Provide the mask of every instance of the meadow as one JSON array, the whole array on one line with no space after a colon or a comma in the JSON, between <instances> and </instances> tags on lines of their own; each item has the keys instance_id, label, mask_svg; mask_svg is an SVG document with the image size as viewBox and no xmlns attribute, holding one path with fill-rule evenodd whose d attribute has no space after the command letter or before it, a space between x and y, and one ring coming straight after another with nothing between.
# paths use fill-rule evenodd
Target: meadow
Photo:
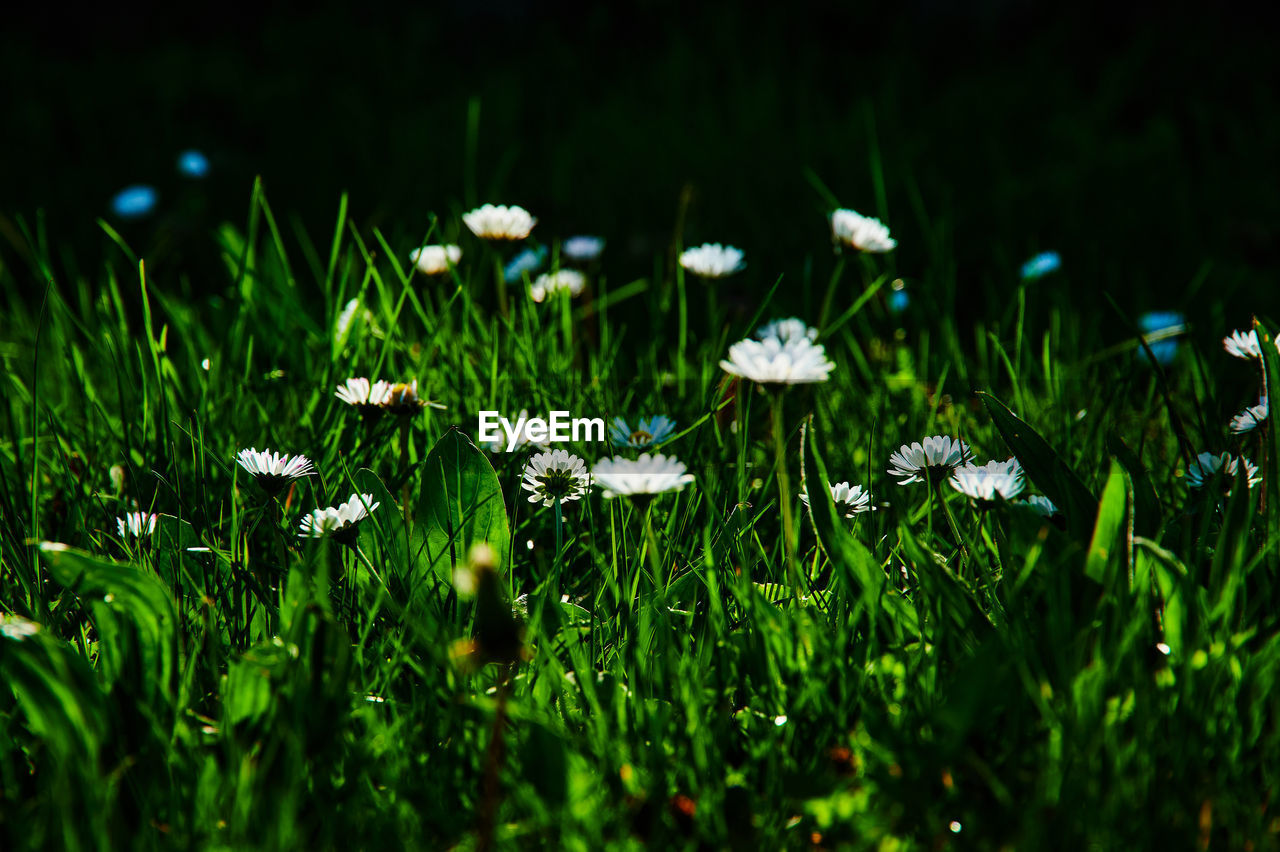
<instances>
[{"instance_id":1,"label":"meadow","mask_svg":"<svg viewBox=\"0 0 1280 852\"><path fill-rule=\"evenodd\" d=\"M1280 597L1280 452L1270 410L1280 366L1273 325L1236 303L1233 328L1074 295L1071 254L981 270L1004 297L956 307L956 272L939 225L918 212L909 232L937 235L926 264L901 271L887 232L856 245L816 214L800 275L721 255L701 275L679 262L688 245L679 225L642 276L612 277L611 245L590 252L544 223L504 240L480 239L455 208L391 230L364 225L343 196L331 231L319 236L276 214L255 183L247 221L217 227L199 289L176 267L158 276L109 220L99 223L112 248L102 269L68 272L38 220L20 221L30 267L3 269L5 386L0 449L0 823L5 849L1135 849L1275 849ZM624 420L605 440L555 444L584 461L549 470L536 441L494 451L478 439L481 410ZM428 275L410 258L423 246L459 245ZM244 450L269 449L309 461L288 471ZM954 439L945 452L895 453L935 435ZM629 467L641 454L668 460L648 475ZM829 211L841 204L812 177ZM874 200L838 199L873 212Z\"/></svg>"}]
</instances>

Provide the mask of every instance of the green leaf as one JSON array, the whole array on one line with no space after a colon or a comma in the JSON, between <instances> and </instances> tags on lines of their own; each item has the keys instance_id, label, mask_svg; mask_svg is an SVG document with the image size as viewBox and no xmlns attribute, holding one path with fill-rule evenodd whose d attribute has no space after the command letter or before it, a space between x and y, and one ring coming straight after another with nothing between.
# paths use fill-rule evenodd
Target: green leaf
<instances>
[{"instance_id":1,"label":"green leaf","mask_svg":"<svg viewBox=\"0 0 1280 852\"><path fill-rule=\"evenodd\" d=\"M1255 317L1254 326L1260 346L1268 404L1267 432L1268 436L1268 451L1265 459L1259 460L1265 483L1264 501L1266 505L1269 561L1273 566L1280 562L1280 507L1280 429L1277 425L1280 412L1280 355L1277 350L1275 333Z\"/></svg>"},{"instance_id":2,"label":"green leaf","mask_svg":"<svg viewBox=\"0 0 1280 852\"><path fill-rule=\"evenodd\" d=\"M395 498L372 470L361 468L352 477L354 486L360 494L369 494L379 506L360 526L357 541L361 550L378 569L384 578L403 577L411 568L409 533L403 514ZM367 576L362 568L358 573L362 588L375 580Z\"/></svg>"},{"instance_id":3,"label":"green leaf","mask_svg":"<svg viewBox=\"0 0 1280 852\"><path fill-rule=\"evenodd\" d=\"M455 426L442 436L423 463L423 483L416 511L415 535L418 565L425 565L441 579L451 582L454 565L465 559L471 545L482 542L488 542L500 556L499 571L509 560L509 529L504 501L497 475L485 455Z\"/></svg>"},{"instance_id":4,"label":"green leaf","mask_svg":"<svg viewBox=\"0 0 1280 852\"><path fill-rule=\"evenodd\" d=\"M5 823L5 836L22 837L20 848L104 849L114 791L101 772L103 754L119 742L112 725L113 714L99 679L81 652L43 631L19 640L0 634L0 752L9 767L22 766L23 788L29 792L0 806L0 814L15 814L14 804L21 806L21 818ZM17 778L6 769L6 783L12 788ZM24 726L30 734L18 734ZM14 699L5 700L10 689ZM41 799L53 805L40 806ZM38 749L30 737L38 738Z\"/></svg>"},{"instance_id":5,"label":"green leaf","mask_svg":"<svg viewBox=\"0 0 1280 852\"><path fill-rule=\"evenodd\" d=\"M802 441L804 449L802 477L810 504L810 514L820 543L835 567L840 583L845 587L847 597L899 642L918 637L919 628L917 612L911 604L888 583L884 569L862 542L853 536L835 507L825 466L817 450L813 422L811 416L803 428Z\"/></svg>"},{"instance_id":6,"label":"green leaf","mask_svg":"<svg viewBox=\"0 0 1280 852\"><path fill-rule=\"evenodd\" d=\"M52 577L82 598L88 606L101 648L101 671L107 682L113 684L125 683L140 701L171 703L175 685L176 636L174 611L171 594L159 578L130 564L117 563L58 543L42 542L39 549Z\"/></svg>"},{"instance_id":7,"label":"green leaf","mask_svg":"<svg viewBox=\"0 0 1280 852\"><path fill-rule=\"evenodd\" d=\"M1135 534L1149 538L1155 538L1161 529L1163 522L1162 508L1148 473L1138 457L1116 433L1112 432L1107 439L1107 449L1124 468L1128 475L1133 492L1133 526Z\"/></svg>"},{"instance_id":8,"label":"green leaf","mask_svg":"<svg viewBox=\"0 0 1280 852\"><path fill-rule=\"evenodd\" d=\"M1171 552L1145 539L1139 538L1136 543L1137 547L1136 577L1141 587L1151 586L1151 592L1158 597L1159 606L1156 615L1162 628L1161 637L1170 648L1175 659L1183 658L1187 652L1185 638L1193 624L1193 615L1197 609L1194 594L1195 585L1189 576L1186 566Z\"/></svg>"},{"instance_id":9,"label":"green leaf","mask_svg":"<svg viewBox=\"0 0 1280 852\"><path fill-rule=\"evenodd\" d=\"M985 404L997 429L1033 483L1049 497L1063 512L1070 533L1080 541L1089 541L1098 507L1098 501L1084 483L1053 449L1044 438L1026 423L1011 412L1000 400L987 392L977 392Z\"/></svg>"},{"instance_id":10,"label":"green leaf","mask_svg":"<svg viewBox=\"0 0 1280 852\"><path fill-rule=\"evenodd\" d=\"M224 725L229 729L245 724L253 725L266 719L272 707L272 696L280 689L291 661L290 650L282 643L264 642L247 651L230 666L222 688Z\"/></svg>"},{"instance_id":11,"label":"green leaf","mask_svg":"<svg viewBox=\"0 0 1280 852\"><path fill-rule=\"evenodd\" d=\"M97 677L82 654L42 630L19 641L0 635L0 672L26 716L27 727L67 761L93 761L109 727L103 694Z\"/></svg>"},{"instance_id":12,"label":"green leaf","mask_svg":"<svg viewBox=\"0 0 1280 852\"><path fill-rule=\"evenodd\" d=\"M546 804L557 809L566 804L568 785L567 781L568 773L567 746L563 738L540 722L530 720L526 725L527 732L521 753L524 775Z\"/></svg>"},{"instance_id":13,"label":"green leaf","mask_svg":"<svg viewBox=\"0 0 1280 852\"><path fill-rule=\"evenodd\" d=\"M1098 507L1096 521L1085 563L1085 574L1092 579L1107 586L1112 585L1107 582L1108 566L1112 563L1118 550L1126 546L1131 536L1125 535L1125 541L1120 541L1128 519L1127 476L1122 465L1113 458L1101 501ZM1132 565L1131 553L1124 560L1124 565Z\"/></svg>"}]
</instances>

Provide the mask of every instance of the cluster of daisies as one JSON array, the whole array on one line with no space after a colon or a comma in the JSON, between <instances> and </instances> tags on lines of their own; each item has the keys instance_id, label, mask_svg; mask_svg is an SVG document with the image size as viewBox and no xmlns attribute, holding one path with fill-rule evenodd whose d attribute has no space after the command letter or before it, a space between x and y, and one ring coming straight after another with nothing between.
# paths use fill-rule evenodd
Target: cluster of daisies
<instances>
[{"instance_id":1,"label":"cluster of daisies","mask_svg":"<svg viewBox=\"0 0 1280 852\"><path fill-rule=\"evenodd\" d=\"M1191 487L1200 488L1216 479L1220 482L1224 493L1230 493L1231 484L1243 469L1247 484L1251 488L1262 480L1256 465L1243 455L1236 456L1229 452L1218 453L1202 452L1188 464L1186 475L1187 481ZM1262 373L1261 367L1262 349L1256 330L1236 330L1223 339L1223 349L1234 357L1253 362L1259 366L1260 377ZM1260 378L1259 401L1233 417L1229 423L1229 432L1239 435L1251 432L1264 425L1269 409L1264 380ZM1280 340L1276 344L1280 350Z\"/></svg>"},{"instance_id":2,"label":"cluster of daisies","mask_svg":"<svg viewBox=\"0 0 1280 852\"><path fill-rule=\"evenodd\" d=\"M538 220L520 206L486 204L464 214L462 218L465 225L476 237L496 245L518 243L529 238ZM565 292L571 297L580 295L588 283L585 273L571 266L565 266L540 275L530 283L529 295L534 302L543 302L554 293ZM423 245L410 253L410 260L422 274L432 277L446 275L461 262L462 248L455 244ZM586 265L598 259L604 248L604 239L595 236L579 235L564 240L560 245L560 258L567 263ZM546 258L545 247L536 247L519 252L503 269L503 283L515 281L540 269Z\"/></svg>"},{"instance_id":3,"label":"cluster of daisies","mask_svg":"<svg viewBox=\"0 0 1280 852\"><path fill-rule=\"evenodd\" d=\"M607 500L624 495L645 506L654 495L681 490L695 479L679 459L657 451L674 436L675 422L662 415L632 423L615 417L608 429L616 454L589 467L585 460L564 450L551 450L549 435L528 432L535 419L522 409L519 419L521 434L508 434L486 445L493 452L532 445L538 449L524 467L521 480L530 502L551 506L579 499L596 487ZM1048 518L1059 512L1046 496L1026 496L1024 471L1016 457L977 464L967 443L954 437L937 435L903 446L890 455L888 473L902 485L919 482L936 488L945 483L973 500L980 510L1016 498ZM731 346L719 366L731 377L759 385L779 403L787 386L825 383L835 368L818 339L819 331L795 317L773 320ZM502 269L502 282L526 280L530 299L539 303L559 292L578 297L588 286L585 270L602 256L605 240L591 236L573 236L558 243L555 268L532 278L547 262L546 246L528 247L516 254ZM386 414L406 419L435 404L419 395L416 380L405 384L351 377L335 393L370 423ZM517 244L529 238L538 220L520 206L486 204L463 215L463 224L477 237L495 246ZM892 251L898 246L881 220L840 208L829 215L831 239L838 248L876 255ZM317 472L306 457L246 449L236 459L272 499L291 483ZM353 494L345 503L313 511L301 520L300 536L352 539L359 522L379 506L368 494ZM747 267L743 250L723 243L707 243L681 252L680 268L708 283L737 274ZM1242 469L1250 486L1259 481L1257 467L1245 457L1205 452L1188 464L1187 482L1199 488L1219 475L1234 478ZM462 261L463 249L457 244L422 245L410 254L410 261L426 276L447 276ZM829 485L833 500L848 519L873 509L872 495L864 486L843 481ZM1234 356L1257 361L1262 355L1256 331L1236 331L1224 339L1224 349ZM121 537L150 535L155 531L157 515L133 511L116 521ZM1230 430L1238 435L1256 429L1268 416L1265 389L1259 402L1231 419ZM1034 258L1022 267L1023 280L1033 280L1059 268L1061 259L1050 251ZM811 497L802 486L801 501L808 508Z\"/></svg>"},{"instance_id":4,"label":"cluster of daisies","mask_svg":"<svg viewBox=\"0 0 1280 852\"><path fill-rule=\"evenodd\" d=\"M257 484L271 499L276 499L288 486L317 473L311 460L302 455L291 456L284 453L249 448L241 450L237 457L238 464L253 477ZM315 509L301 519L299 537L316 538L330 536L343 543L351 543L357 534L359 523L380 506L370 494L353 493L347 500L336 506ZM346 387L339 389L338 396L350 386L350 381Z\"/></svg>"},{"instance_id":5,"label":"cluster of daisies","mask_svg":"<svg viewBox=\"0 0 1280 852\"><path fill-rule=\"evenodd\" d=\"M303 455L291 455L266 449L247 448L240 451L235 458L239 466L251 475L259 486L271 499L275 499L289 486L317 473L311 460ZM380 506L370 494L353 493L347 500L336 506L315 509L301 519L299 538L317 538L329 536L343 543L354 542L359 523ZM144 538L155 533L159 514L136 511L116 520L120 537Z\"/></svg>"},{"instance_id":6,"label":"cluster of daisies","mask_svg":"<svg viewBox=\"0 0 1280 852\"><path fill-rule=\"evenodd\" d=\"M335 392L337 398L351 406L367 421L373 421L385 414L401 417L412 417L428 406L438 408L443 407L420 396L416 379L406 383L396 383L379 380L372 381L364 377L348 378Z\"/></svg>"},{"instance_id":7,"label":"cluster of daisies","mask_svg":"<svg viewBox=\"0 0 1280 852\"><path fill-rule=\"evenodd\" d=\"M564 292L573 298L583 293L587 285L587 276L577 266L585 266L598 260L604 249L604 239L595 236L577 235L559 243L559 258L565 265L539 275L530 281L528 292L534 302L543 302L551 295ZM538 220L521 206L485 204L464 214L461 219L471 233L492 245L517 244L529 238ZM849 209L838 209L829 215L832 240L838 245L858 252L881 253L892 251L897 244L881 221ZM721 243L706 243L682 251L678 261L682 269L708 282L729 277L746 269L745 254L740 248ZM432 244L418 247L409 254L410 260L422 274L431 277L447 275L460 263L463 253L458 244ZM547 258L546 247L538 246L520 251L503 267L503 283L517 281L540 270Z\"/></svg>"},{"instance_id":8,"label":"cluster of daisies","mask_svg":"<svg viewBox=\"0 0 1280 852\"><path fill-rule=\"evenodd\" d=\"M1236 330L1223 339L1224 350L1235 357L1261 364L1262 352L1256 330L1242 331ZM1260 386L1259 401L1232 418L1229 425L1230 431L1235 434L1243 434L1257 429L1268 416L1268 402L1264 383ZM1280 350L1280 339L1275 343Z\"/></svg>"},{"instance_id":9,"label":"cluster of daisies","mask_svg":"<svg viewBox=\"0 0 1280 852\"><path fill-rule=\"evenodd\" d=\"M361 377L348 379L336 389L335 397L353 407L367 422L387 414L405 418L413 416L432 403L419 395L417 380L406 383L395 383ZM236 461L271 499L276 499L287 487L317 473L312 461L307 456L247 448L237 454ZM381 505L370 494L353 493L347 500L334 506L315 509L302 518L298 537L307 538L331 537L342 543L354 542L360 522ZM135 510L116 520L119 537L143 538L154 534L159 515Z\"/></svg>"},{"instance_id":10,"label":"cluster of daisies","mask_svg":"<svg viewBox=\"0 0 1280 852\"><path fill-rule=\"evenodd\" d=\"M605 500L623 496L642 504L659 494L681 490L695 480L678 458L660 453L643 452L635 459L619 454L597 461L589 471L583 459L564 450L555 450L536 453L525 466L522 477L522 488L530 492L529 501L547 506L579 499L594 487L599 487ZM634 428L622 417L615 417L609 427L610 440L619 449L654 450L674 434L676 423L667 417L660 415L636 421Z\"/></svg>"}]
</instances>

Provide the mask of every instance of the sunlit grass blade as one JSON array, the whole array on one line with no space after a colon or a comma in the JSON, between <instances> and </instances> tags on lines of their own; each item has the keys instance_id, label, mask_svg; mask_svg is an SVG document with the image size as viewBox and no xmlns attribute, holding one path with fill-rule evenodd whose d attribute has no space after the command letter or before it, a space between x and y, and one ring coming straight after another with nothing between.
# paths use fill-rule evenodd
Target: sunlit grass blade
<instances>
[{"instance_id":1,"label":"sunlit grass blade","mask_svg":"<svg viewBox=\"0 0 1280 852\"><path fill-rule=\"evenodd\" d=\"M1069 530L1080 540L1086 541L1091 537L1098 504L1097 500L1077 474L1067 465L1047 441L1027 423L1015 415L992 394L979 391L978 395L982 398L995 426L1029 477L1064 513Z\"/></svg>"}]
</instances>

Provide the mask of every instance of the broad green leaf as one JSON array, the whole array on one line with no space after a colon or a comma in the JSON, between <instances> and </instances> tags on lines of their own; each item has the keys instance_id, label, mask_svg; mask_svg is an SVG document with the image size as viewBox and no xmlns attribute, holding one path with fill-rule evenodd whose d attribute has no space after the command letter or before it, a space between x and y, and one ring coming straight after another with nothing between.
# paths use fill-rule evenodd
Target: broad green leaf
<instances>
[{"instance_id":1,"label":"broad green leaf","mask_svg":"<svg viewBox=\"0 0 1280 852\"><path fill-rule=\"evenodd\" d=\"M246 723L252 724L265 719L270 712L272 696L279 691L291 661L290 651L282 642L265 642L249 650L231 664L223 685L223 722L228 729Z\"/></svg>"},{"instance_id":2,"label":"broad green leaf","mask_svg":"<svg viewBox=\"0 0 1280 852\"><path fill-rule=\"evenodd\" d=\"M1131 565L1131 555L1120 552L1127 547L1130 536L1126 535L1126 521L1128 517L1127 476L1121 464L1113 458L1101 501L1098 507L1096 521L1085 564L1085 574L1092 579L1109 587L1114 588L1107 580L1108 567L1117 554L1123 555L1123 564Z\"/></svg>"},{"instance_id":3,"label":"broad green leaf","mask_svg":"<svg viewBox=\"0 0 1280 852\"><path fill-rule=\"evenodd\" d=\"M1280 429L1276 425L1280 416L1280 355L1277 349L1275 332L1255 317L1254 326L1262 355L1265 386L1268 402L1268 416L1267 420L1268 450L1266 458L1257 460L1262 466L1265 488L1265 499L1270 560L1273 565L1280 563Z\"/></svg>"},{"instance_id":4,"label":"broad green leaf","mask_svg":"<svg viewBox=\"0 0 1280 852\"><path fill-rule=\"evenodd\" d=\"M108 730L107 713L99 680L83 656L67 644L41 631L22 640L0 635L0 672L25 714L27 727L68 761L93 761Z\"/></svg>"},{"instance_id":5,"label":"broad green leaf","mask_svg":"<svg viewBox=\"0 0 1280 852\"><path fill-rule=\"evenodd\" d=\"M1148 473L1138 457L1114 431L1107 437L1107 449L1124 468L1128 475L1133 492L1133 526L1135 534L1150 538L1157 537L1163 523L1163 516L1160 503Z\"/></svg>"},{"instance_id":6,"label":"broad green leaf","mask_svg":"<svg viewBox=\"0 0 1280 852\"><path fill-rule=\"evenodd\" d=\"M1193 597L1194 582L1189 577L1187 569L1174 554L1145 539L1136 540L1136 578L1143 584L1154 581L1154 591L1158 596L1160 604L1156 614L1161 624L1163 640L1170 648L1175 659L1184 657L1186 652L1185 637L1190 626L1190 614L1196 609Z\"/></svg>"},{"instance_id":7,"label":"broad green leaf","mask_svg":"<svg viewBox=\"0 0 1280 852\"><path fill-rule=\"evenodd\" d=\"M1048 442L1026 423L1011 412L1000 400L987 392L977 392L985 404L997 429L1029 477L1063 512L1071 535L1082 541L1089 541L1099 502L1084 483L1053 449Z\"/></svg>"},{"instance_id":8,"label":"broad green leaf","mask_svg":"<svg viewBox=\"0 0 1280 852\"><path fill-rule=\"evenodd\" d=\"M500 569L508 562L509 532L506 510L497 475L484 454L455 426L442 436L423 463L423 483L415 512L415 548L418 565L425 565L445 582L451 582L454 565L465 559L471 545L482 542L488 542L499 555Z\"/></svg>"},{"instance_id":9,"label":"broad green leaf","mask_svg":"<svg viewBox=\"0 0 1280 852\"><path fill-rule=\"evenodd\" d=\"M53 542L42 542L39 551L54 579L81 597L88 604L101 649L101 671L108 683L115 684L127 678L131 689L141 700L170 702L174 693L176 649L175 617L171 593L157 577L133 565L118 563Z\"/></svg>"},{"instance_id":10,"label":"broad green leaf","mask_svg":"<svg viewBox=\"0 0 1280 852\"><path fill-rule=\"evenodd\" d=\"M81 652L43 631L18 640L0 633L0 755L11 768L21 763L24 779L18 788L14 774L3 773L7 789L31 791L0 805L0 836L16 839L20 833L23 843L9 848L105 849L113 790L100 770L104 754L117 745L110 704L99 679ZM52 807L37 805L41 799L49 801ZM21 816L7 822L5 816ZM30 733L18 734L19 727Z\"/></svg>"},{"instance_id":11,"label":"broad green leaf","mask_svg":"<svg viewBox=\"0 0 1280 852\"><path fill-rule=\"evenodd\" d=\"M389 584L404 577L411 565L409 534L402 511L395 498L376 474L367 468L361 468L351 477L359 494L369 494L378 507L360 526L357 542L361 550L372 562ZM366 569L360 568L357 573L361 587L366 588L377 580L366 576Z\"/></svg>"},{"instance_id":12,"label":"broad green leaf","mask_svg":"<svg viewBox=\"0 0 1280 852\"><path fill-rule=\"evenodd\" d=\"M567 799L567 748L564 739L558 734L539 722L530 720L524 724L527 731L521 752L521 760L524 775L551 808L561 808Z\"/></svg>"},{"instance_id":13,"label":"broad green leaf","mask_svg":"<svg viewBox=\"0 0 1280 852\"><path fill-rule=\"evenodd\" d=\"M1237 593L1253 568L1263 560L1251 542L1253 524L1257 516L1257 489L1248 487L1248 475L1244 465L1239 465L1236 478L1226 499L1216 544L1213 548L1206 589L1210 601L1215 604L1213 616L1230 618L1236 610Z\"/></svg>"}]
</instances>

